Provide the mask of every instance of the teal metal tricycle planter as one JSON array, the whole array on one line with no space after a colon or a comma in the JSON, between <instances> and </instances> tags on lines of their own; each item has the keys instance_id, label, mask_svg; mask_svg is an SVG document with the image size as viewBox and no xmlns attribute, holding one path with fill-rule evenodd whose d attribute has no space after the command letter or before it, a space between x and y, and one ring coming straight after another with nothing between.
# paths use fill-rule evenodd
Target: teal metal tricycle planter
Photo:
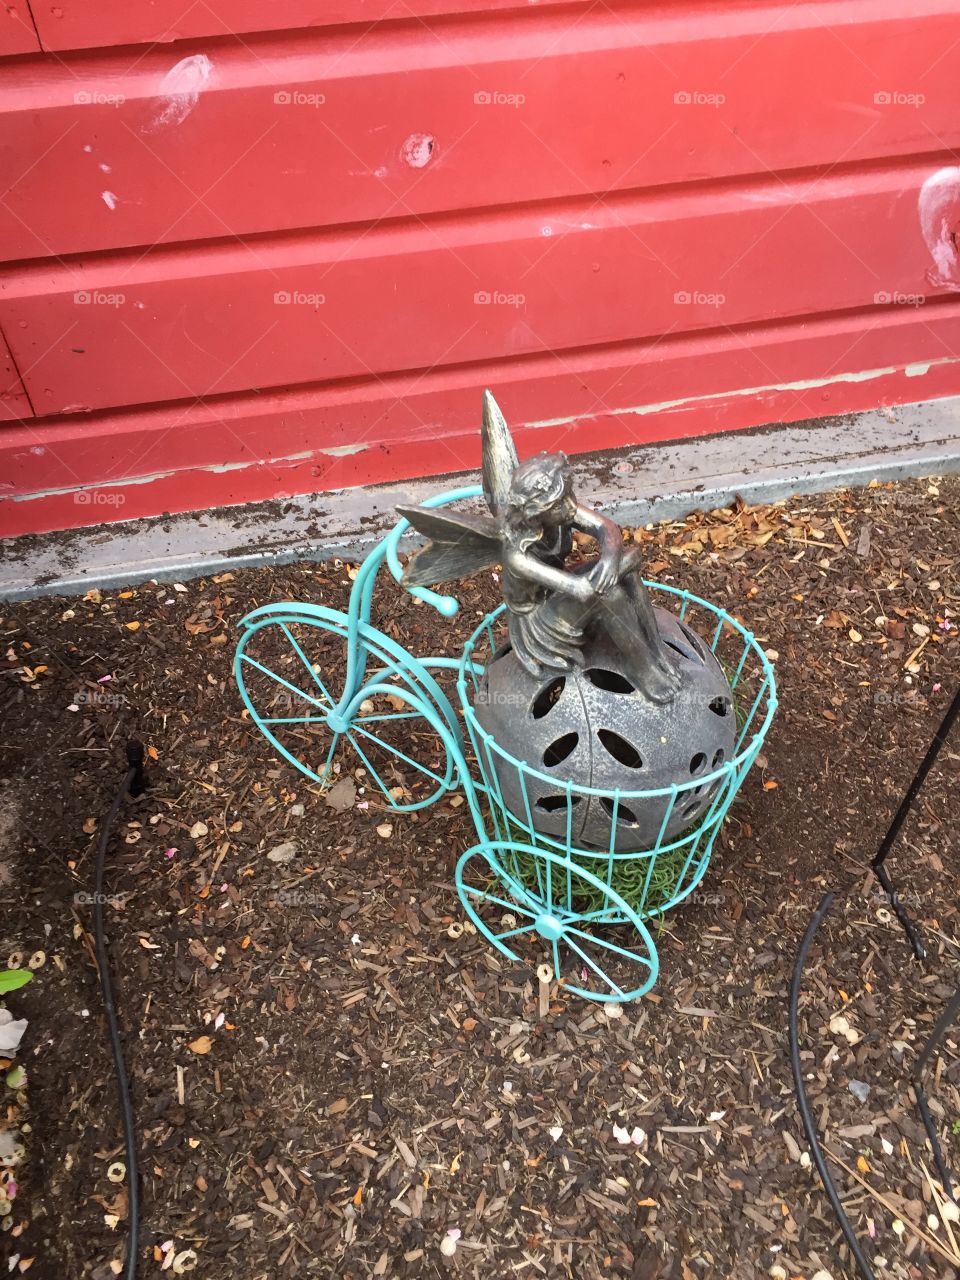
<instances>
[{"instance_id":1,"label":"teal metal tricycle planter","mask_svg":"<svg viewBox=\"0 0 960 1280\"><path fill-rule=\"evenodd\" d=\"M686 591L650 582L645 587L704 635L726 673L738 707L734 753L717 766L664 788L594 788L560 779L506 752L478 720L475 698L487 666L501 642L501 608L486 616L464 645L461 657L415 655L370 620L375 581L384 563L397 582L405 579L397 548L410 523L403 518L357 570L346 612L303 602L270 603L245 616L233 666L237 684L250 717L281 756L315 782L329 784L337 751L345 739L390 809L402 812L425 808L456 789L462 790L478 841L461 856L454 872L458 894L471 923L503 954L514 960L532 944L566 990L594 1000L626 1001L643 995L656 982L659 959L648 924L692 894L705 874L719 828L761 746L777 706L773 668L752 633L726 611ZM653 803L663 812L658 836L641 848L624 850L619 817ZM578 842L574 817L578 806L600 803L611 818L607 847ZM545 779L561 798L549 834L538 826L531 799ZM455 597L405 583L411 594L450 619L459 611ZM483 494L478 486L438 495L423 506L432 510ZM332 689L329 672L346 653L342 688ZM666 838L686 809L697 814L690 827Z\"/></svg>"}]
</instances>

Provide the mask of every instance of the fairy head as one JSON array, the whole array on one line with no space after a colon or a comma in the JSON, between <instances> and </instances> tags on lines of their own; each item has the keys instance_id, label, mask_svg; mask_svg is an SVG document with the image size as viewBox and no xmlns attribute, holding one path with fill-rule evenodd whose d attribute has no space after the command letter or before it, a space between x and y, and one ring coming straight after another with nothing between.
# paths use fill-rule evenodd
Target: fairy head
<instances>
[{"instance_id":1,"label":"fairy head","mask_svg":"<svg viewBox=\"0 0 960 1280\"><path fill-rule=\"evenodd\" d=\"M519 464L511 477L508 502L508 522L516 533L524 532L536 537L543 528L569 524L575 516L576 502L573 493L569 466L567 456L561 452L556 454L543 453Z\"/></svg>"}]
</instances>

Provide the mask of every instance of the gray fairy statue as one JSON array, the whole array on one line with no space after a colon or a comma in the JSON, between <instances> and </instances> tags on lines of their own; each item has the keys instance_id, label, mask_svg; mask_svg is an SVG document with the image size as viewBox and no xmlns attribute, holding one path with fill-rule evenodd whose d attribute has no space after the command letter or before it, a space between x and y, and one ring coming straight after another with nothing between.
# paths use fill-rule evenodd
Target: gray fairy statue
<instances>
[{"instance_id":1,"label":"gray fairy statue","mask_svg":"<svg viewBox=\"0 0 960 1280\"><path fill-rule=\"evenodd\" d=\"M567 671L584 664L583 645L600 631L622 656L624 672L648 699L659 704L673 700L681 680L659 633L654 611L640 574L641 562L637 549L624 549L620 528L610 519L576 502L566 455L544 453L519 464L509 429L490 390L484 391L482 428L483 488L490 516L413 506L396 508L429 542L410 559L403 578L408 586L432 586L501 564L503 594L507 609L511 645L524 667L536 677L550 671ZM574 529L594 537L600 548L599 560L566 567Z\"/></svg>"}]
</instances>

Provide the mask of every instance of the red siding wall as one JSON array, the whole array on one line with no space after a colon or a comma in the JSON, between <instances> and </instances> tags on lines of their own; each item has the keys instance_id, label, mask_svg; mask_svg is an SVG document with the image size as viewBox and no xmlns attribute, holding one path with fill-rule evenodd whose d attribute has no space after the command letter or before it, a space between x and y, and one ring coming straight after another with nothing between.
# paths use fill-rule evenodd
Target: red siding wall
<instances>
[{"instance_id":1,"label":"red siding wall","mask_svg":"<svg viewBox=\"0 0 960 1280\"><path fill-rule=\"evenodd\" d=\"M0 528L24 532L460 469L476 464L478 387L493 385L527 447L581 451L958 393L960 124L953 48L960 40L960 12L948 1L838 0L813 4L515 5L509 0L369 0L238 2L63 0L55 7L35 2L1 26L0 161L10 186L0 203L1 347ZM99 485L115 500L89 501Z\"/></svg>"}]
</instances>

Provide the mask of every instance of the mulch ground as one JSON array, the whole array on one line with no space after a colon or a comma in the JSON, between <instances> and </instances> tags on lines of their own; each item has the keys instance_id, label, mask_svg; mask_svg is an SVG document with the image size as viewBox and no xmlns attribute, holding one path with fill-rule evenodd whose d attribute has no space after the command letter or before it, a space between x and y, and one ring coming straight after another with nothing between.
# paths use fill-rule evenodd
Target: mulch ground
<instances>
[{"instance_id":1,"label":"mulch ground","mask_svg":"<svg viewBox=\"0 0 960 1280\"><path fill-rule=\"evenodd\" d=\"M110 852L108 922L142 1153L142 1276L194 1269L203 1280L400 1277L743 1278L854 1274L802 1138L788 1060L785 1003L796 946L825 888L839 893L810 958L800 1016L809 1091L848 1211L881 1277L957 1277L959 1228L943 1223L931 1181L934 1169L908 1083L916 1055L959 976L957 741L947 745L888 864L927 937L928 963L917 965L868 870L869 860L960 679L960 481L944 478L717 513L638 532L651 575L710 597L749 623L776 660L782 710L717 846L702 892L672 915L659 936L662 971L654 992L615 1018L554 986L544 1013L535 976L459 929L452 863L473 838L465 808L448 798L418 814L390 814L347 754L338 763L358 789L344 812L273 752L245 718L230 672L238 618L259 603L295 598L344 607L350 586L348 565L301 566L1 607L3 740L0 794L0 962L46 953L30 985L6 1000L29 1024L20 1057L29 1081L4 1101L28 1148L4 1243L12 1275L108 1280L123 1255L126 1190L106 1174L122 1153L120 1123L92 952L90 894L97 823L124 773L124 739L138 733L149 748L151 788L123 808ZM462 617L448 624L390 584L381 587L375 619L415 651L454 652L498 594L490 577L465 587ZM948 1158L960 1169L960 1033L951 1033L930 1084L931 1102ZM339 652L326 649L324 677L337 685Z\"/></svg>"}]
</instances>

